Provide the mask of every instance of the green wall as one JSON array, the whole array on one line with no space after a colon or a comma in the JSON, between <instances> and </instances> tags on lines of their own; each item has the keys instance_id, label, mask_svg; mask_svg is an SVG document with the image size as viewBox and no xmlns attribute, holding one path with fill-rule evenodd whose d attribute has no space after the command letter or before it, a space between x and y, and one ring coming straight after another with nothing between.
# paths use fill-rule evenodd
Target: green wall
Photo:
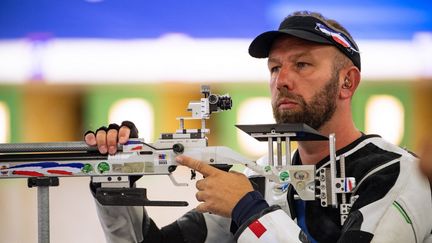
<instances>
[{"instance_id":1,"label":"green wall","mask_svg":"<svg viewBox=\"0 0 432 243\"><path fill-rule=\"evenodd\" d=\"M21 133L20 133L22 126L22 101L22 95L18 86L0 86L0 102L4 102L7 106L9 110L10 122L9 120L10 126L10 142L20 142L21 138Z\"/></svg>"},{"instance_id":2,"label":"green wall","mask_svg":"<svg viewBox=\"0 0 432 243\"><path fill-rule=\"evenodd\" d=\"M352 101L353 113L353 117L356 125L360 130L364 131L365 127L365 119L366 111L365 111L368 100L371 96L378 95L389 95L395 97L402 103L404 110L404 133L401 141L400 146L412 149L413 145L413 100L413 89L410 82L384 82L372 81L370 82L364 82L360 84Z\"/></svg>"},{"instance_id":3,"label":"green wall","mask_svg":"<svg viewBox=\"0 0 432 243\"><path fill-rule=\"evenodd\" d=\"M160 129L158 121L163 112L162 108L165 103L160 98L158 87L157 85L145 85L133 86L129 85L121 86L114 85L112 86L97 86L88 88L84 97L84 122L83 127L87 130L94 130L102 126L108 126L108 115L110 107L119 100L127 98L141 98L146 100L153 106L155 113L155 132ZM158 137L155 133L154 137Z\"/></svg>"}]
</instances>

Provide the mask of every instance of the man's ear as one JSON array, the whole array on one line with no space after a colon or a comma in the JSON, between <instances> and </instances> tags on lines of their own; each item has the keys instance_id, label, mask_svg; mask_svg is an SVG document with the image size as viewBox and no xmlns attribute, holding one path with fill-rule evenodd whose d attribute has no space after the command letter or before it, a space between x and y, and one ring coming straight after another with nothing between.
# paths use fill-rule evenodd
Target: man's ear
<instances>
[{"instance_id":1,"label":"man's ear","mask_svg":"<svg viewBox=\"0 0 432 243\"><path fill-rule=\"evenodd\" d=\"M351 99L360 82L361 76L360 72L357 67L353 66L348 67L350 68L345 69L340 72L341 76L339 77L340 79L339 86L340 84L340 93L339 95L341 99Z\"/></svg>"}]
</instances>

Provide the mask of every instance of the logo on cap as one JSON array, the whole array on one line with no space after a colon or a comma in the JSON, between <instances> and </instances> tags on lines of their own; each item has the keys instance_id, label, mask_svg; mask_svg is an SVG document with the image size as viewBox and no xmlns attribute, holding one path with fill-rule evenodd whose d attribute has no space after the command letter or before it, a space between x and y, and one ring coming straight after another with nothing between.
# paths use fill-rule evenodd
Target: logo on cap
<instances>
[{"instance_id":1,"label":"logo on cap","mask_svg":"<svg viewBox=\"0 0 432 243\"><path fill-rule=\"evenodd\" d=\"M323 33L328 36L332 37L333 40L339 44L346 48L350 51L358 52L347 39L347 38L342 35L342 34L331 29L320 23L316 23L316 27L315 29Z\"/></svg>"}]
</instances>

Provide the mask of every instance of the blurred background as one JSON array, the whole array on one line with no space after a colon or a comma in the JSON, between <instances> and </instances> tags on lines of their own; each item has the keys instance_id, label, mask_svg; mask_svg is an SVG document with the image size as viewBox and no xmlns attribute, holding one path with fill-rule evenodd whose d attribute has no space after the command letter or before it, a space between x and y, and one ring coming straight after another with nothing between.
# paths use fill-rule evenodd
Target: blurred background
<instances>
[{"instance_id":1,"label":"blurred background","mask_svg":"<svg viewBox=\"0 0 432 243\"><path fill-rule=\"evenodd\" d=\"M318 11L341 22L351 33L360 47L362 58L362 82L352 102L356 126L367 133L377 133L392 142L416 152L420 147L422 140L431 135L432 113L432 6L431 0L397 0L340 2L335 0L315 1L292 0L184 1L167 0L153 1L127 0L1 0L0 5L0 142L45 142L81 140L85 131L113 122L132 119L139 128L141 137L152 143L163 132L174 132L178 126L176 116L188 116L186 109L188 101L200 99L200 84L210 84L213 93L229 93L234 103L232 111L214 114L210 122L209 145L225 145L255 160L266 152L266 146L254 141L236 130L235 124L272 123L266 61L249 57L247 51L250 41L261 32L277 28L281 20L289 13L299 10ZM51 242L105 242L96 214L93 199L88 190L89 178L61 178L59 187L50 188ZM0 184L0 242L37 242L37 213L36 189L28 189L25 179L1 179ZM191 204L186 208L149 208L149 213L160 227L171 222L196 205L194 184L185 168L175 172L178 180L189 182L190 187L175 188L165 176L146 176L138 182L139 186L149 188L149 199L186 200Z\"/></svg>"}]
</instances>

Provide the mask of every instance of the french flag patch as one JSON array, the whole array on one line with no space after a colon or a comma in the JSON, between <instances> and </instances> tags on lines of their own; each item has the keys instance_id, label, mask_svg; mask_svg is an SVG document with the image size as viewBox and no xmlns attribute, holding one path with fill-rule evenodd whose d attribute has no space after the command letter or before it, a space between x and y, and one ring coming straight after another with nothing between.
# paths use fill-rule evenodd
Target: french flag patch
<instances>
[{"instance_id":1,"label":"french flag patch","mask_svg":"<svg viewBox=\"0 0 432 243\"><path fill-rule=\"evenodd\" d=\"M248 227L255 235L258 238L260 238L267 230L262 223L258 221L260 220L256 220L252 222Z\"/></svg>"},{"instance_id":2,"label":"french flag patch","mask_svg":"<svg viewBox=\"0 0 432 243\"><path fill-rule=\"evenodd\" d=\"M347 177L345 181L345 192L351 192L355 186L356 185L355 178L353 177Z\"/></svg>"}]
</instances>

